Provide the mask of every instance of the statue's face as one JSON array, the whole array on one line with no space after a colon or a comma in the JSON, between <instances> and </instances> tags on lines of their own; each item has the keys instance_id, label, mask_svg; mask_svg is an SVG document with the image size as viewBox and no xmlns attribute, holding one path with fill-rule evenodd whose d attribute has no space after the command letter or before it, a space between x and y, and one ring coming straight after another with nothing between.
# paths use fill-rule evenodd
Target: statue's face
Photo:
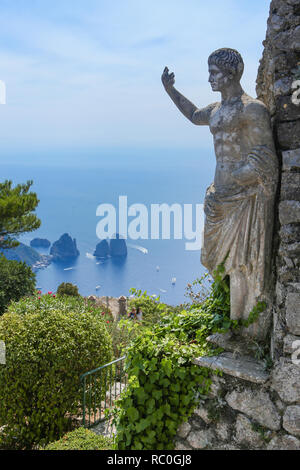
<instances>
[{"instance_id":1,"label":"statue's face","mask_svg":"<svg viewBox=\"0 0 300 470\"><path fill-rule=\"evenodd\" d=\"M213 65L209 65L209 82L211 85L213 91L222 91L226 86L230 80L230 76L229 75L224 73L217 65L211 64Z\"/></svg>"}]
</instances>

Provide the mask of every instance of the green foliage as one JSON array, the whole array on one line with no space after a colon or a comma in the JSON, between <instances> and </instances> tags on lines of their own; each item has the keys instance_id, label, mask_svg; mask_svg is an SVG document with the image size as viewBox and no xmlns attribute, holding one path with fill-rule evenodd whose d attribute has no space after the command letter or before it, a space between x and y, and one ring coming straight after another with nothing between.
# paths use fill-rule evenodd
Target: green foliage
<instances>
[{"instance_id":1,"label":"green foliage","mask_svg":"<svg viewBox=\"0 0 300 470\"><path fill-rule=\"evenodd\" d=\"M129 304L129 308L135 307L136 309L140 307L143 313L143 326L151 326L155 324L160 321L162 312L171 312L175 309L165 304L160 302L160 297L151 297L145 292L131 288L130 293L135 297L130 300Z\"/></svg>"},{"instance_id":2,"label":"green foliage","mask_svg":"<svg viewBox=\"0 0 300 470\"><path fill-rule=\"evenodd\" d=\"M208 369L202 369L192 363L193 358L201 353L201 348L196 344L187 345L181 342L175 334L162 335L155 328L153 332L147 330L133 342L127 353L126 367L129 377L129 384L127 389L120 399L116 412L115 421L117 428L116 444L119 450L167 450L173 448L173 440L176 434L179 424L190 416L197 402L197 393L206 394L210 385L209 373Z\"/></svg>"},{"instance_id":3,"label":"green foliage","mask_svg":"<svg viewBox=\"0 0 300 470\"><path fill-rule=\"evenodd\" d=\"M213 285L210 293L202 304L193 304L190 309L179 311L173 310L161 311L156 323L152 329L143 329L142 334L135 338L127 352L126 367L129 378L129 386L120 399L115 412L115 421L117 428L117 439L116 443L119 450L149 450L172 449L178 426L192 414L199 398L207 395L211 384L210 371L193 364L193 359L198 356L211 354L210 346L206 341L207 336L217 331L224 331L229 326L229 290L227 281L217 278ZM144 293L147 308L150 300Z\"/></svg>"},{"instance_id":4,"label":"green foliage","mask_svg":"<svg viewBox=\"0 0 300 470\"><path fill-rule=\"evenodd\" d=\"M112 358L112 345L102 315L81 299L71 297L57 298L50 293L48 295L24 299L17 303L11 304L8 310L0 319L0 339L6 342L7 365L0 368L0 425L5 426L2 437L2 445L7 448L30 449L38 445L45 445L51 441L59 438L72 427L75 416L82 412L82 388L79 377L87 371L109 362Z\"/></svg>"},{"instance_id":5,"label":"green foliage","mask_svg":"<svg viewBox=\"0 0 300 470\"><path fill-rule=\"evenodd\" d=\"M64 296L68 296L79 297L80 295L77 286L70 283L61 283L57 290L57 296L61 296L60 297Z\"/></svg>"},{"instance_id":6,"label":"green foliage","mask_svg":"<svg viewBox=\"0 0 300 470\"><path fill-rule=\"evenodd\" d=\"M0 315L3 313L11 301L17 301L23 297L32 295L35 291L35 275L30 268L24 263L19 263L21 262L7 260L3 255L0 255Z\"/></svg>"},{"instance_id":7,"label":"green foliage","mask_svg":"<svg viewBox=\"0 0 300 470\"><path fill-rule=\"evenodd\" d=\"M62 438L58 441L51 443L46 446L45 450L49 451L60 451L83 450L108 450L113 449L113 444L112 439L110 439L101 435L97 435L93 432L89 430L83 428L79 428L67 434Z\"/></svg>"},{"instance_id":8,"label":"green foliage","mask_svg":"<svg viewBox=\"0 0 300 470\"><path fill-rule=\"evenodd\" d=\"M13 238L25 232L31 232L39 228L41 223L40 221L34 213L39 201L36 194L29 191L33 183L32 181L29 181L25 184L19 184L13 188L11 181L5 181L4 183L0 183L0 248L10 248L18 245L18 242Z\"/></svg>"}]
</instances>

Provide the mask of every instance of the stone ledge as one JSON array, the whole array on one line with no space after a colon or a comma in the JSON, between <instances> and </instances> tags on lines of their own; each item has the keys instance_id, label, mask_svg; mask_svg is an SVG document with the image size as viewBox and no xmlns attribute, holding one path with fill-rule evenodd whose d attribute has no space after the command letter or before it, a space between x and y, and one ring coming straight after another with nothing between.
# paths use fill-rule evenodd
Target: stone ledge
<instances>
[{"instance_id":1,"label":"stone ledge","mask_svg":"<svg viewBox=\"0 0 300 470\"><path fill-rule=\"evenodd\" d=\"M234 354L225 352L217 356L195 358L193 362L197 365L215 370L219 370L229 375L251 382L258 384L264 384L269 378L269 374L265 370L263 363L257 361L250 357L244 356L236 358Z\"/></svg>"}]
</instances>

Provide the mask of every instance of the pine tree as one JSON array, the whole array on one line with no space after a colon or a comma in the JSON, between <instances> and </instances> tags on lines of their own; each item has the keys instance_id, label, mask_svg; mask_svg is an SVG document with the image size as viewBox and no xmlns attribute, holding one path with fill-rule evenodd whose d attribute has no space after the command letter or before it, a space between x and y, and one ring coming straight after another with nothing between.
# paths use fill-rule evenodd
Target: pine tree
<instances>
[{"instance_id":1,"label":"pine tree","mask_svg":"<svg viewBox=\"0 0 300 470\"><path fill-rule=\"evenodd\" d=\"M41 222L34 212L39 202L36 193L30 192L29 191L33 183L31 180L24 184L19 184L14 187L11 181L5 181L4 183L0 183L0 248L12 248L18 246L19 242L14 238L23 233L30 232L37 230L40 226Z\"/></svg>"}]
</instances>

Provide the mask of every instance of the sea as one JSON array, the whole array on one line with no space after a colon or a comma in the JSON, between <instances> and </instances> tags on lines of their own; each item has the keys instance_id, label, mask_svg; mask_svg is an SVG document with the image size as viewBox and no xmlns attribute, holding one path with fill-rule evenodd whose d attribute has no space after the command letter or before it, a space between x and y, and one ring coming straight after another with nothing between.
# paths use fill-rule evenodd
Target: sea
<instances>
[{"instance_id":1,"label":"sea","mask_svg":"<svg viewBox=\"0 0 300 470\"><path fill-rule=\"evenodd\" d=\"M97 207L101 204L112 204L118 212L119 196L128 196L128 205L140 203L146 206L150 212L151 204L193 204L203 204L206 189L213 179L214 157L210 150L188 149L106 149L85 151L84 149L71 151L44 151L15 155L11 158L2 158L1 173L1 181L9 179L15 184L33 180L32 190L36 192L40 201L37 210L37 214L42 222L40 229L33 233L24 234L19 240L27 244L35 237L48 238L53 244L63 233L68 233L76 240L80 255L76 260L60 263L53 263L46 268L37 271L37 286L45 293L54 292L62 282L69 282L77 285L81 294L85 296L93 295L118 297L122 295L129 296L131 288L140 289L147 292L150 296L159 296L161 301L175 306L188 300L185 295L187 284L202 276L206 272L200 261L200 250L187 251L185 239L174 239L172 231L170 240L152 239L127 240L128 248L128 256L124 259L111 258L100 262L92 256L99 240L96 234L96 228L100 218L96 216ZM39 250L43 254L47 254L48 250Z\"/></svg>"}]
</instances>

